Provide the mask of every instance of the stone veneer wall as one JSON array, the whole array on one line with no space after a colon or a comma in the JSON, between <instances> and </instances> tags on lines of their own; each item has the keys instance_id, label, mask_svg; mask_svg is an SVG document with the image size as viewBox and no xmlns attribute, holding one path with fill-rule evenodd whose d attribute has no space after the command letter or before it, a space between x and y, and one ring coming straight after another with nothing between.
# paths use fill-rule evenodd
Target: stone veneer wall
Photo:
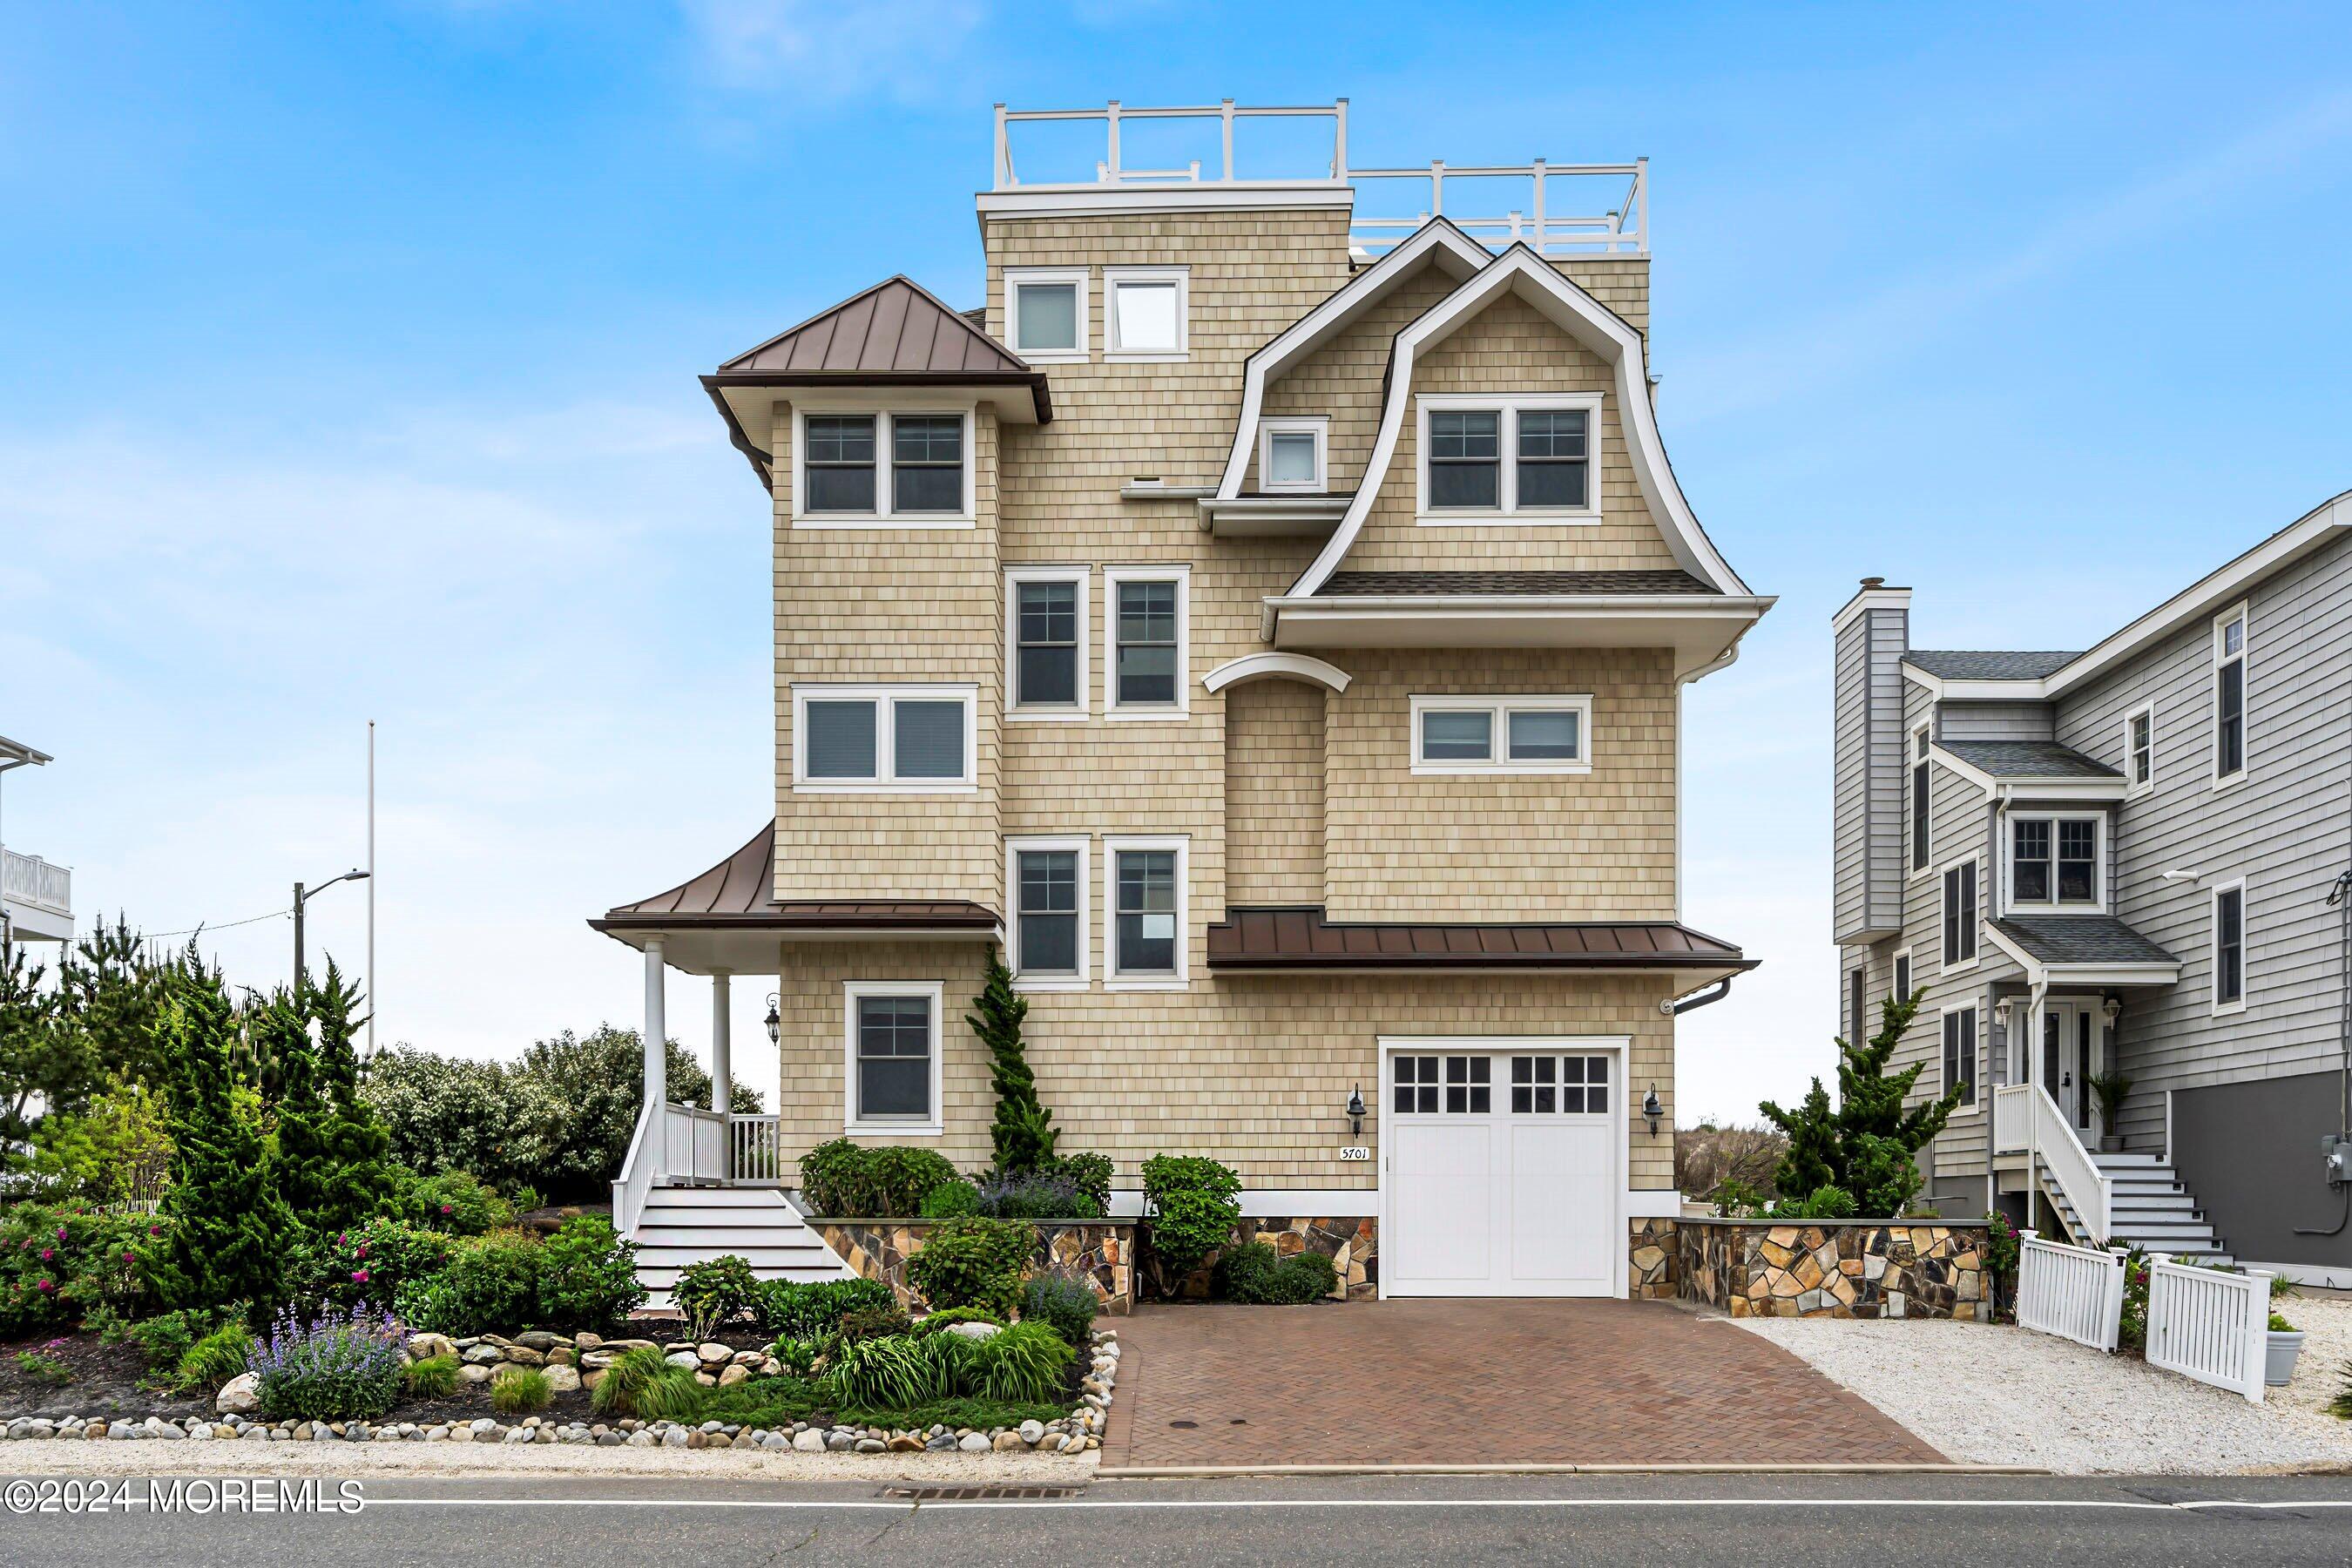
<instances>
[{"instance_id":1,"label":"stone veneer wall","mask_svg":"<svg viewBox=\"0 0 2352 1568\"><path fill-rule=\"evenodd\" d=\"M1721 1308L1732 1316L1979 1319L1988 1297L1983 1262L1987 1235L1984 1226L1880 1221L1800 1224L1687 1217L1666 1223L1675 1228L1677 1296Z\"/></svg>"},{"instance_id":2,"label":"stone veneer wall","mask_svg":"<svg viewBox=\"0 0 2352 1568\"><path fill-rule=\"evenodd\" d=\"M1629 1298L1634 1300L1674 1300L1677 1294L1679 1271L1678 1267L1677 1220L1670 1217L1634 1218L1629 1222Z\"/></svg>"},{"instance_id":3,"label":"stone veneer wall","mask_svg":"<svg viewBox=\"0 0 2352 1568\"><path fill-rule=\"evenodd\" d=\"M1332 1258L1339 1279L1329 1300L1370 1299L1378 1296L1377 1220L1374 1216L1244 1217L1235 1227L1233 1246L1265 1241L1284 1258L1309 1249ZM1213 1252L1171 1292L1153 1260L1150 1281L1156 1293L1191 1300L1208 1299L1213 1292L1213 1278L1222 1252Z\"/></svg>"},{"instance_id":4,"label":"stone veneer wall","mask_svg":"<svg viewBox=\"0 0 2352 1568\"><path fill-rule=\"evenodd\" d=\"M1104 1311L1116 1315L1129 1314L1134 1302L1135 1221L1033 1221L1039 1240L1034 1259L1040 1265L1082 1269L1089 1276ZM830 1219L812 1222L829 1247L860 1276L888 1283L905 1306L919 1307L922 1299L908 1285L905 1265L942 1221L888 1219Z\"/></svg>"}]
</instances>

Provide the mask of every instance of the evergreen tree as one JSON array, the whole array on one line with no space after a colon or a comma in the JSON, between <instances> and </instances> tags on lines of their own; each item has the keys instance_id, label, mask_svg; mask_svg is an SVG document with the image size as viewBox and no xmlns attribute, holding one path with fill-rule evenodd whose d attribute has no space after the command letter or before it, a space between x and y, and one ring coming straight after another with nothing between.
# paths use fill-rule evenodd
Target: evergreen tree
<instances>
[{"instance_id":1,"label":"evergreen tree","mask_svg":"<svg viewBox=\"0 0 2352 1568\"><path fill-rule=\"evenodd\" d=\"M1889 1076L1886 1066L1916 1014L1922 992L1908 997L1883 1001L1880 1031L1859 1047L1839 1037L1838 1097L1834 1110L1818 1077L1794 1113L1767 1101L1759 1109L1790 1140L1775 1178L1783 1198L1801 1200L1823 1186L1838 1186L1853 1195L1863 1216L1899 1216L1923 1182L1915 1153L1943 1129L1965 1086L1952 1084L1942 1098L1906 1108L1906 1100L1927 1066L1924 1061Z\"/></svg>"},{"instance_id":2,"label":"evergreen tree","mask_svg":"<svg viewBox=\"0 0 2352 1568\"><path fill-rule=\"evenodd\" d=\"M271 1038L280 1080L278 1128L280 1190L289 1206L315 1236L332 1236L354 1227L370 1217L397 1213L394 1179L389 1163L390 1133L359 1093L355 1011L361 999L330 959L323 984L303 984L299 1008L271 1009L268 1016L284 1019Z\"/></svg>"},{"instance_id":3,"label":"evergreen tree","mask_svg":"<svg viewBox=\"0 0 2352 1568\"><path fill-rule=\"evenodd\" d=\"M173 1147L172 1182L163 1204L159 1237L151 1241L140 1260L149 1287L164 1309L183 1309L247 1302L257 1314L277 1305L284 1294L280 1259L298 1234L293 1216L277 1189L277 1170L256 1121L239 1113L233 1056L236 1042L233 1011L218 972L206 969L192 948L173 964L158 1026L157 1054L172 1069L170 1123Z\"/></svg>"},{"instance_id":4,"label":"evergreen tree","mask_svg":"<svg viewBox=\"0 0 2352 1568\"><path fill-rule=\"evenodd\" d=\"M148 960L144 942L120 915L110 927L101 921L61 965L59 982L60 1003L73 1026L85 1037L93 1058L107 1072L159 1090L166 1086L165 1067L156 1056L156 1026L163 996L164 967Z\"/></svg>"},{"instance_id":5,"label":"evergreen tree","mask_svg":"<svg viewBox=\"0 0 2352 1568\"><path fill-rule=\"evenodd\" d=\"M1051 1125L1052 1114L1040 1103L1027 1062L1022 1031L1028 1003L1013 989L1012 973L993 947L990 948L984 986L965 1021L990 1051L992 1081L998 1100L992 1134L996 1168L1004 1175L1035 1170L1054 1159L1058 1133Z\"/></svg>"},{"instance_id":6,"label":"evergreen tree","mask_svg":"<svg viewBox=\"0 0 2352 1568\"><path fill-rule=\"evenodd\" d=\"M77 1107L88 1092L94 1068L79 1037L63 1025L56 992L41 985L47 966L31 963L26 947L16 946L0 964L0 1156L21 1147L30 1133L36 1099L45 1110Z\"/></svg>"}]
</instances>

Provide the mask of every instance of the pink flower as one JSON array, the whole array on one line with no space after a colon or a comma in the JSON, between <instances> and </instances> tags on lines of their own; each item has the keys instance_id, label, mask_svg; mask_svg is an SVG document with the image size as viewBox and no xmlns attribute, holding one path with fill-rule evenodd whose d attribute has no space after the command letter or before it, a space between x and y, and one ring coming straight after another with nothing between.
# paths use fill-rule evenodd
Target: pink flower
<instances>
[{"instance_id":1,"label":"pink flower","mask_svg":"<svg viewBox=\"0 0 2352 1568\"><path fill-rule=\"evenodd\" d=\"M369 1282L370 1277L369 1271L364 1269L353 1271L351 1278L354 1284L363 1285Z\"/></svg>"},{"instance_id":2,"label":"pink flower","mask_svg":"<svg viewBox=\"0 0 2352 1568\"><path fill-rule=\"evenodd\" d=\"M61 1241L68 1239L68 1232L67 1227L60 1226L57 1230L56 1235L58 1239Z\"/></svg>"},{"instance_id":3,"label":"pink flower","mask_svg":"<svg viewBox=\"0 0 2352 1568\"><path fill-rule=\"evenodd\" d=\"M367 1255L367 1247L362 1244L354 1251L357 1258L364 1259Z\"/></svg>"},{"instance_id":4,"label":"pink flower","mask_svg":"<svg viewBox=\"0 0 2352 1568\"><path fill-rule=\"evenodd\" d=\"M126 1263L130 1263L134 1261L134 1256L132 1252L129 1250L125 1250L121 1255L122 1261Z\"/></svg>"},{"instance_id":5,"label":"pink flower","mask_svg":"<svg viewBox=\"0 0 2352 1568\"><path fill-rule=\"evenodd\" d=\"M38 1255L39 1260L45 1262L53 1260L55 1253L53 1248L44 1248Z\"/></svg>"},{"instance_id":6,"label":"pink flower","mask_svg":"<svg viewBox=\"0 0 2352 1568\"><path fill-rule=\"evenodd\" d=\"M38 1281L37 1289L43 1293L54 1292L55 1287L49 1279L44 1279Z\"/></svg>"},{"instance_id":7,"label":"pink flower","mask_svg":"<svg viewBox=\"0 0 2352 1568\"><path fill-rule=\"evenodd\" d=\"M44 1348L49 1351L56 1351L65 1346L67 1342L63 1338L55 1338L48 1342Z\"/></svg>"},{"instance_id":8,"label":"pink flower","mask_svg":"<svg viewBox=\"0 0 2352 1568\"><path fill-rule=\"evenodd\" d=\"M439 1206L439 1212L445 1215L452 1215L455 1207L450 1204L445 1203Z\"/></svg>"},{"instance_id":9,"label":"pink flower","mask_svg":"<svg viewBox=\"0 0 2352 1568\"><path fill-rule=\"evenodd\" d=\"M339 1233L337 1242L338 1246L347 1245L348 1241L348 1233Z\"/></svg>"},{"instance_id":10,"label":"pink flower","mask_svg":"<svg viewBox=\"0 0 2352 1568\"><path fill-rule=\"evenodd\" d=\"M152 1237L159 1237L162 1234L162 1227L158 1226L150 1226L148 1234Z\"/></svg>"}]
</instances>

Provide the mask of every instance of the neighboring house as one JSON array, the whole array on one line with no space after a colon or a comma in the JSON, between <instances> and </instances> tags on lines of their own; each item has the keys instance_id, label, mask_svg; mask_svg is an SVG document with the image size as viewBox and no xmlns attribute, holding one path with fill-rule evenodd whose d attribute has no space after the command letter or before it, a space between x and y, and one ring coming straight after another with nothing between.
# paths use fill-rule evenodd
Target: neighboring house
<instances>
[{"instance_id":1,"label":"neighboring house","mask_svg":"<svg viewBox=\"0 0 2352 1568\"><path fill-rule=\"evenodd\" d=\"M2352 1070L2352 497L2337 497L2084 652L1950 651L1910 647L1910 591L1868 578L1835 623L1835 939L1841 946L1842 1033L1874 1034L1881 998L1914 987L1925 994L1897 1061L1927 1061L1921 1093L1971 1087L1926 1160L1931 1195L1949 1212L1980 1212L1995 1194L2015 1217L2055 1215L2075 1236L2259 1262L2314 1278L2352 1275L2352 1187L2333 1180L2322 1142L2345 1135ZM2131 1088L2110 1126L2089 1080L2116 1071Z\"/></svg>"},{"instance_id":2,"label":"neighboring house","mask_svg":"<svg viewBox=\"0 0 2352 1568\"><path fill-rule=\"evenodd\" d=\"M20 942L35 942L68 943L74 936L70 869L14 847L8 834L5 798L8 773L17 769L47 764L53 758L33 748L0 736L0 954Z\"/></svg>"},{"instance_id":3,"label":"neighboring house","mask_svg":"<svg viewBox=\"0 0 2352 1568\"><path fill-rule=\"evenodd\" d=\"M1240 1173L1245 1214L1358 1236L1348 1262L1391 1294L1625 1294L1629 1224L1674 1213L1675 1005L1752 966L1738 949L1680 923L1682 686L1724 665L1766 608L1701 531L1665 458L1651 406L1643 168L1622 166L1607 216L1559 217L1559 179L1517 170L1533 218L1358 222L1342 132L1331 171L1297 179L1176 178L1122 171L1114 104L1101 178L1077 185L1019 184L1000 119L996 188L978 196L986 307L963 313L894 277L730 361L704 383L773 509L776 820L703 876L591 923L647 953L649 1039L663 1030L665 969L730 978L774 975L782 1103L770 1118L652 1113L616 1200L656 1282L693 1250L769 1241L762 1268L830 1267L772 1191L825 1139L922 1144L971 1171L988 1163L993 1101L986 1056L963 1019L995 945L1028 996L1028 1058L1066 1148L1113 1155L1120 1207L1136 1213L1139 1163L1158 1152L1213 1155Z\"/></svg>"}]
</instances>

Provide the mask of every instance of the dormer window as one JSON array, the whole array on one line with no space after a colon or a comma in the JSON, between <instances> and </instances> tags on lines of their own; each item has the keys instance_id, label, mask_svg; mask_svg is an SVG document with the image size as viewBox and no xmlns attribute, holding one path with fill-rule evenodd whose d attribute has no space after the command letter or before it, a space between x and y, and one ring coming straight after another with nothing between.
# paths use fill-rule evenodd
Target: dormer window
<instances>
[{"instance_id":1,"label":"dormer window","mask_svg":"<svg viewBox=\"0 0 2352 1568\"><path fill-rule=\"evenodd\" d=\"M1592 522L1601 517L1594 468L1601 398L1600 394L1534 395L1424 394L1419 397L1423 452L1418 521L1423 523L1504 522Z\"/></svg>"},{"instance_id":2,"label":"dormer window","mask_svg":"<svg viewBox=\"0 0 2352 1568\"><path fill-rule=\"evenodd\" d=\"M876 509L876 416L827 416L809 417L805 422L807 510L812 512L873 512Z\"/></svg>"},{"instance_id":3,"label":"dormer window","mask_svg":"<svg viewBox=\"0 0 2352 1568\"><path fill-rule=\"evenodd\" d=\"M1014 352L1032 363L1082 360L1087 356L1088 273L1082 268L1008 268L1005 275L1005 309L1007 338Z\"/></svg>"},{"instance_id":4,"label":"dormer window","mask_svg":"<svg viewBox=\"0 0 2352 1568\"><path fill-rule=\"evenodd\" d=\"M876 527L971 526L974 495L970 460L972 415L968 411L856 412L796 410L797 438L794 444L794 520L800 526Z\"/></svg>"},{"instance_id":5,"label":"dormer window","mask_svg":"<svg viewBox=\"0 0 2352 1568\"><path fill-rule=\"evenodd\" d=\"M1268 493L1321 493L1328 489L1327 466L1328 418L1320 417L1269 418L1261 422L1259 459L1260 489Z\"/></svg>"}]
</instances>

